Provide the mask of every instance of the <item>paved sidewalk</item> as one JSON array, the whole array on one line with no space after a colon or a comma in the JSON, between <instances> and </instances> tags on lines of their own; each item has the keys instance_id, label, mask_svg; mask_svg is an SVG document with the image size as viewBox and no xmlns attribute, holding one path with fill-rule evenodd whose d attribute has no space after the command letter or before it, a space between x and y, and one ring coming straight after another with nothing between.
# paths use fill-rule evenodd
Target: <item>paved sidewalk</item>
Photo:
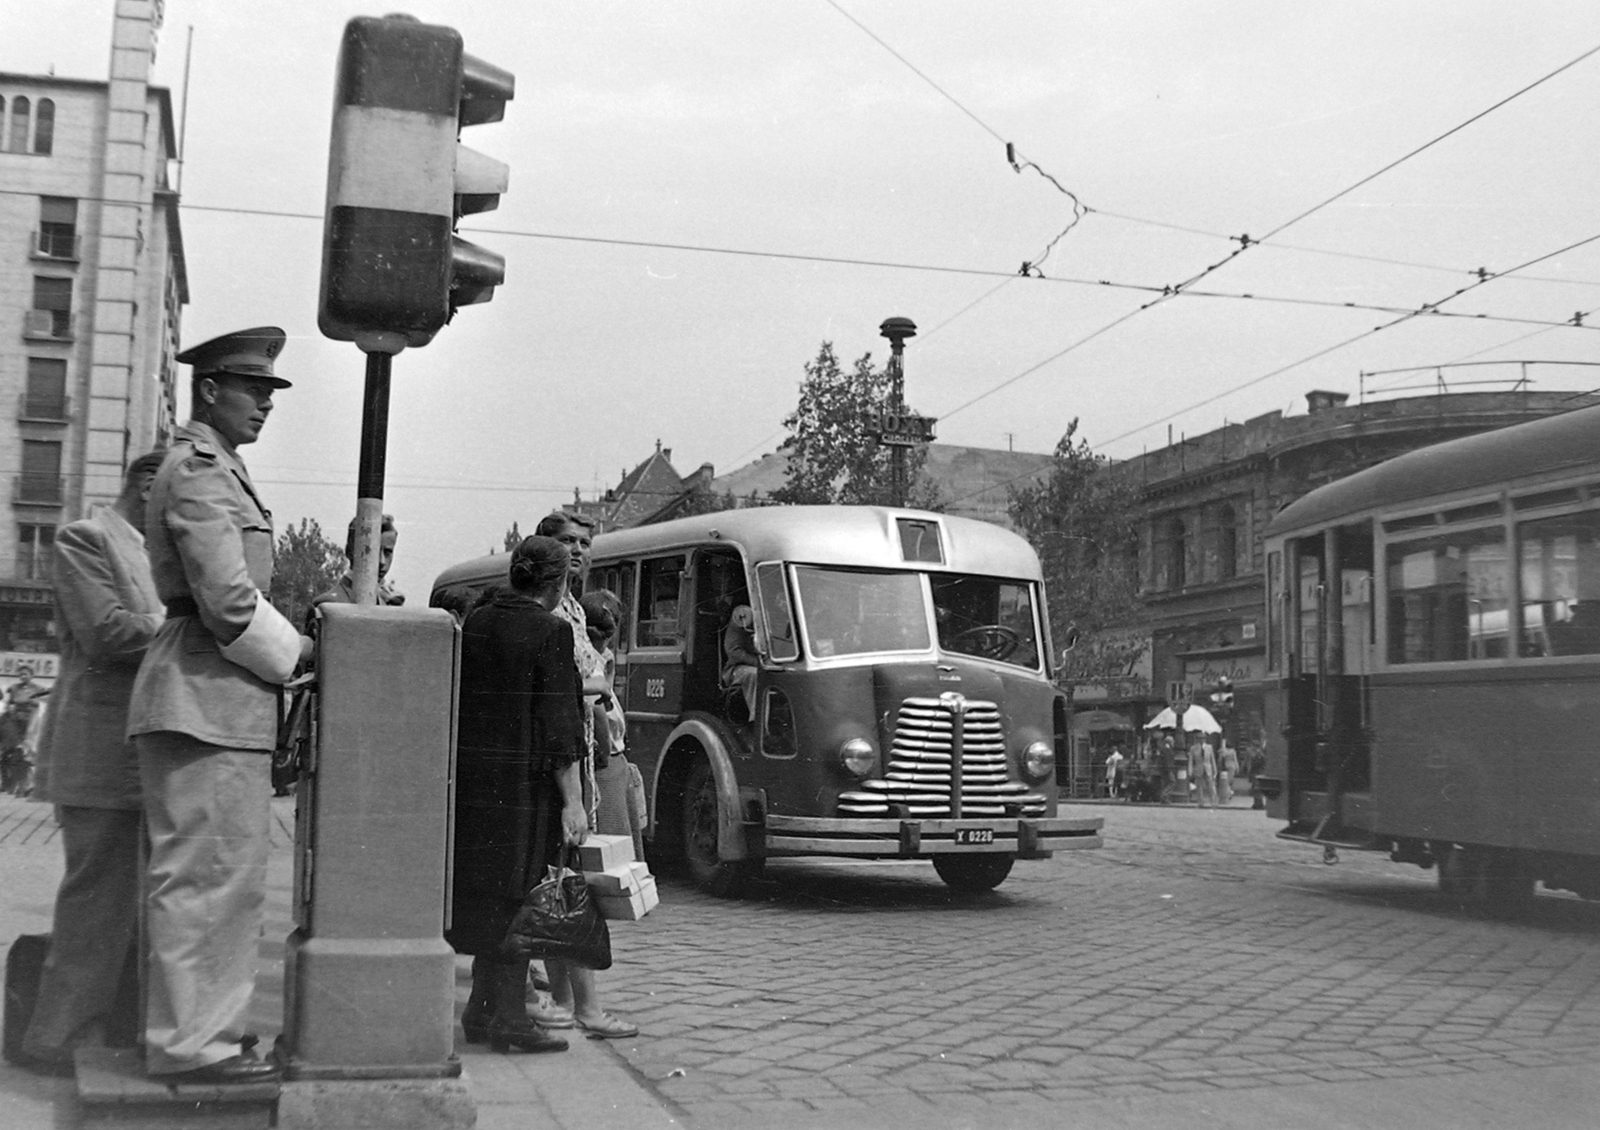
<instances>
[{"instance_id":1,"label":"paved sidewalk","mask_svg":"<svg viewBox=\"0 0 1600 1130\"><path fill-rule=\"evenodd\" d=\"M683 1125L609 1043L566 1032L568 1052L542 1055L501 1055L462 1043L457 1046L477 1106L479 1130L596 1130L600 1127L659 1130ZM7 949L18 935L49 931L55 890L63 869L58 834L48 806L0 794L0 873L6 877L0 898L0 948ZM293 801L275 799L266 932L261 948L263 962L252 1012L252 1026L268 1047L282 1028L282 944L291 927L290 900ZM42 1078L0 1061L0 1130L77 1130L81 1123L74 1080ZM458 962L458 1007L465 1003L470 981L467 961Z\"/></svg>"}]
</instances>

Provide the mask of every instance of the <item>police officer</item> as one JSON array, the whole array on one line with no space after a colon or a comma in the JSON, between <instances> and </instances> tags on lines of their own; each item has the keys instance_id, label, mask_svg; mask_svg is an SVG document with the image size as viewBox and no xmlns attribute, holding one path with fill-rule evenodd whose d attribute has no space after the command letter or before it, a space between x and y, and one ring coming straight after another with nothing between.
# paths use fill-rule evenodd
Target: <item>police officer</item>
<instances>
[{"instance_id":1,"label":"police officer","mask_svg":"<svg viewBox=\"0 0 1600 1130\"><path fill-rule=\"evenodd\" d=\"M153 484L145 524L151 571L167 615L140 668L130 702L128 731L138 750L150 852L146 900L150 953L145 1034L147 1071L167 1083L233 1084L272 1081L280 1070L248 1049L243 1026L254 985L264 901L268 848L271 751L276 743L280 689L311 656L312 644L269 603L275 537L269 512L260 500L237 448L256 441L272 409L274 391L290 386L272 367L286 340L282 329L262 326L222 336L180 353L176 360L193 366L191 420L179 430Z\"/></svg>"}]
</instances>

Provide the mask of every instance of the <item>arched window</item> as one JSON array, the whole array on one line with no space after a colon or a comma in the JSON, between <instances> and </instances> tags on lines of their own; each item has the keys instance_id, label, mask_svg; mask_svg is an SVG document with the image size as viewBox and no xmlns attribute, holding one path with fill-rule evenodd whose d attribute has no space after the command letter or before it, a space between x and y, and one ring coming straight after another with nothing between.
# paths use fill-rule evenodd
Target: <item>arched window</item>
<instances>
[{"instance_id":1,"label":"arched window","mask_svg":"<svg viewBox=\"0 0 1600 1130\"><path fill-rule=\"evenodd\" d=\"M41 98L37 106L33 150L34 154L45 155L51 154L53 146L54 114L55 110L53 99Z\"/></svg>"},{"instance_id":2,"label":"arched window","mask_svg":"<svg viewBox=\"0 0 1600 1130\"><path fill-rule=\"evenodd\" d=\"M15 96L12 101L9 123L9 152L26 153L28 144L30 109L29 100L24 96Z\"/></svg>"},{"instance_id":3,"label":"arched window","mask_svg":"<svg viewBox=\"0 0 1600 1130\"><path fill-rule=\"evenodd\" d=\"M1168 590L1178 590L1186 586L1186 527L1182 518L1173 517L1168 524L1167 539L1168 559L1167 566Z\"/></svg>"},{"instance_id":4,"label":"arched window","mask_svg":"<svg viewBox=\"0 0 1600 1130\"><path fill-rule=\"evenodd\" d=\"M1237 568L1238 537L1236 513L1231 505L1223 504L1217 508L1215 518L1217 529L1216 541L1217 555L1217 580L1228 580L1235 577Z\"/></svg>"}]
</instances>

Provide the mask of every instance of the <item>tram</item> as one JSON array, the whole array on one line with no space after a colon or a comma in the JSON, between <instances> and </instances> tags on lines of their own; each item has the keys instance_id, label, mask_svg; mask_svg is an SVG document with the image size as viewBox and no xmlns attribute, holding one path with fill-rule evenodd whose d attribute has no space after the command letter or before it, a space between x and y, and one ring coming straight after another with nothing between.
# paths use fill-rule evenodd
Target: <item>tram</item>
<instances>
[{"instance_id":1,"label":"tram","mask_svg":"<svg viewBox=\"0 0 1600 1130\"><path fill-rule=\"evenodd\" d=\"M1026 540L989 523L917 511L867 507L765 507L723 511L597 536L586 587L615 592L623 608L616 645L615 691L628 718L628 754L646 780L651 859L683 863L702 888L734 896L771 856L831 856L928 860L953 890L984 892L1004 881L1016 859L1044 859L1057 850L1100 847L1101 819L1058 816L1054 770L1070 736L1068 701L1055 686L1041 570ZM477 590L505 580L508 556L496 555L451 567L435 581L435 595L456 585ZM745 687L728 678L727 631L736 610L743 610L760 661Z\"/></svg>"},{"instance_id":2,"label":"tram","mask_svg":"<svg viewBox=\"0 0 1600 1130\"><path fill-rule=\"evenodd\" d=\"M1600 407L1590 407L1413 451L1314 491L1282 510L1265 533L1269 688L1266 699L1267 766L1259 781L1270 817L1287 823L1278 835L1322 846L1330 863L1340 848L1387 851L1393 860L1437 868L1440 889L1457 900L1512 907L1532 896L1535 882L1600 899Z\"/></svg>"}]
</instances>

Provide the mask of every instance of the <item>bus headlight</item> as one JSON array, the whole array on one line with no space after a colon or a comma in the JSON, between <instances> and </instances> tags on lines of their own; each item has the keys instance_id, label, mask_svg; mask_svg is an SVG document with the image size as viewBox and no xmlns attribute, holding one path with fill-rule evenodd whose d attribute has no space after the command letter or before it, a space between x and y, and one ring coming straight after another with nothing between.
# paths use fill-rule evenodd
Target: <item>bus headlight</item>
<instances>
[{"instance_id":1,"label":"bus headlight","mask_svg":"<svg viewBox=\"0 0 1600 1130\"><path fill-rule=\"evenodd\" d=\"M1054 771L1055 757L1053 746L1043 741L1034 741L1025 748L1021 760L1021 768L1025 777L1032 781L1043 781Z\"/></svg>"},{"instance_id":2,"label":"bus headlight","mask_svg":"<svg viewBox=\"0 0 1600 1130\"><path fill-rule=\"evenodd\" d=\"M876 766L876 752L870 742L861 738L851 738L841 744L838 754L839 763L845 771L858 778L867 776Z\"/></svg>"}]
</instances>

